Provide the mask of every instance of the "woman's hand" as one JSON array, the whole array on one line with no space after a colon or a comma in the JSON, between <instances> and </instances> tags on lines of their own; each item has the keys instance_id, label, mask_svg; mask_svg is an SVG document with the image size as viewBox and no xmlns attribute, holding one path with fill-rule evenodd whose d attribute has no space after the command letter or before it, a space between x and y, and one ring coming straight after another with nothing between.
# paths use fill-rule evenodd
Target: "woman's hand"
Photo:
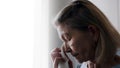
<instances>
[{"instance_id":1,"label":"woman's hand","mask_svg":"<svg viewBox=\"0 0 120 68\"><path fill-rule=\"evenodd\" d=\"M87 68L96 68L96 64L90 61L87 61Z\"/></svg>"},{"instance_id":2,"label":"woman's hand","mask_svg":"<svg viewBox=\"0 0 120 68\"><path fill-rule=\"evenodd\" d=\"M53 49L51 53L51 57L53 62L54 68L58 68L58 63L63 62L65 62L65 60L62 56L61 53L61 49L60 48L56 48L54 49Z\"/></svg>"},{"instance_id":3,"label":"woman's hand","mask_svg":"<svg viewBox=\"0 0 120 68\"><path fill-rule=\"evenodd\" d=\"M58 68L58 64L61 62L65 62L68 61L69 68L73 68L73 66L72 62L67 55L65 51L63 45L61 49L60 48L56 48L52 50L51 55L51 56L53 63L54 68ZM61 54L62 51L60 50L63 50L63 53L65 57L63 59L63 56Z\"/></svg>"}]
</instances>

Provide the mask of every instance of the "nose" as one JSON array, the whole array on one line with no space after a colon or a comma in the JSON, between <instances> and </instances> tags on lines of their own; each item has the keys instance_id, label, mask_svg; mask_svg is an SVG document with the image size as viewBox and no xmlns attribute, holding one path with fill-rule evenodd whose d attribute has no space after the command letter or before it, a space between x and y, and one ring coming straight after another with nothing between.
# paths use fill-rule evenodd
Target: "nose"
<instances>
[{"instance_id":1,"label":"nose","mask_svg":"<svg viewBox=\"0 0 120 68\"><path fill-rule=\"evenodd\" d=\"M71 48L69 47L67 47L66 52L72 52Z\"/></svg>"},{"instance_id":2,"label":"nose","mask_svg":"<svg viewBox=\"0 0 120 68\"><path fill-rule=\"evenodd\" d=\"M73 51L72 50L69 46L70 45L66 45L68 44L64 42L63 44L63 48L65 52L69 53Z\"/></svg>"},{"instance_id":3,"label":"nose","mask_svg":"<svg viewBox=\"0 0 120 68\"><path fill-rule=\"evenodd\" d=\"M66 47L66 52L72 52L72 50L69 46L68 44Z\"/></svg>"}]
</instances>

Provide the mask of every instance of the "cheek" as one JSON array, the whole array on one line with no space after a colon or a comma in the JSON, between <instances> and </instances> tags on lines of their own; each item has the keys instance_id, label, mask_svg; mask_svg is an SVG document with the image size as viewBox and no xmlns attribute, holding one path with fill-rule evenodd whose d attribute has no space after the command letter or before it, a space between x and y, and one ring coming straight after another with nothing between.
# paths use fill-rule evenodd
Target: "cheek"
<instances>
[{"instance_id":1,"label":"cheek","mask_svg":"<svg viewBox=\"0 0 120 68\"><path fill-rule=\"evenodd\" d=\"M79 40L75 39L72 39L69 43L70 48L74 51L81 51L85 50L84 47L83 43Z\"/></svg>"},{"instance_id":2,"label":"cheek","mask_svg":"<svg viewBox=\"0 0 120 68\"><path fill-rule=\"evenodd\" d=\"M85 38L78 38L80 39L76 38L74 39L73 39L68 43L70 44L68 44L73 51L78 52L83 52L81 53L88 51L91 45L90 41Z\"/></svg>"},{"instance_id":3,"label":"cheek","mask_svg":"<svg viewBox=\"0 0 120 68\"><path fill-rule=\"evenodd\" d=\"M69 44L70 46L79 47L83 48L84 44L85 43L87 42L83 40L85 39L79 38L75 38L73 39L69 42Z\"/></svg>"}]
</instances>

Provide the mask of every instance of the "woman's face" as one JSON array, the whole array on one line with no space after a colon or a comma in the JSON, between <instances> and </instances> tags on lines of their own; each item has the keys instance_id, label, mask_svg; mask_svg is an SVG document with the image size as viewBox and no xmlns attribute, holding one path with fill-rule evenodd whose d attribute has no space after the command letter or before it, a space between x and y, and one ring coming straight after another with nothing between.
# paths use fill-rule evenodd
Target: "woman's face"
<instances>
[{"instance_id":1,"label":"woman's face","mask_svg":"<svg viewBox=\"0 0 120 68\"><path fill-rule=\"evenodd\" d=\"M66 47L66 51L70 53L71 53L71 55L77 59L79 63L80 62L81 63L85 61L92 60L90 61L94 60L95 56L95 45L94 36L91 31L87 30L89 31L84 32L79 30L73 29L71 29L67 27L60 25L56 27L58 28L57 29L60 39L62 40Z\"/></svg>"}]
</instances>

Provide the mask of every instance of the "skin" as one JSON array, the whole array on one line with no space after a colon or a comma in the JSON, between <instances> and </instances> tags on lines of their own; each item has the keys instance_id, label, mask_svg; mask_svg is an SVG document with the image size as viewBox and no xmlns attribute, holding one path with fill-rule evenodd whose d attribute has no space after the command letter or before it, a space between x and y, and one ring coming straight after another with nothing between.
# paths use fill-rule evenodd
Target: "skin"
<instances>
[{"instance_id":1,"label":"skin","mask_svg":"<svg viewBox=\"0 0 120 68\"><path fill-rule=\"evenodd\" d=\"M72 29L68 27L63 25L59 25L58 27L57 25L57 30L60 38L63 42L63 49L65 53L71 53L72 56L75 57L78 62L83 63L81 62L86 62L87 60L88 68L96 68L95 65L95 52L96 46L95 42L96 42L99 36L99 32L93 25L89 25L88 28L88 30L86 31L81 31L76 29ZM58 63L61 62L65 62L66 60L62 57L60 53L61 51L61 49L60 48L57 48L53 49L53 50L51 54L52 60L53 60L54 68L57 68L58 67ZM69 58L68 60L70 60Z\"/></svg>"}]
</instances>

